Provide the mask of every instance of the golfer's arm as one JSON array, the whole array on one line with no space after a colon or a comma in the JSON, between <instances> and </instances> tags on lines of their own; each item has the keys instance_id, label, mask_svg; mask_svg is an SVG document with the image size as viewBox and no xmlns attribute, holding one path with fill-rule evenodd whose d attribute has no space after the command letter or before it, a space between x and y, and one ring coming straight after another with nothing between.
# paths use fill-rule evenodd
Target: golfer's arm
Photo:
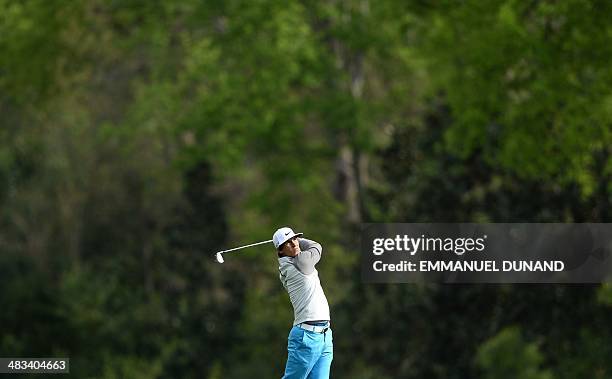
<instances>
[{"instance_id":1,"label":"golfer's arm","mask_svg":"<svg viewBox=\"0 0 612 379\"><path fill-rule=\"evenodd\" d=\"M299 242L301 251L296 258L296 263L299 270L303 273L307 275L313 272L316 264L318 263L321 257L322 251L322 246L318 243L314 241L303 238L300 238Z\"/></svg>"}]
</instances>

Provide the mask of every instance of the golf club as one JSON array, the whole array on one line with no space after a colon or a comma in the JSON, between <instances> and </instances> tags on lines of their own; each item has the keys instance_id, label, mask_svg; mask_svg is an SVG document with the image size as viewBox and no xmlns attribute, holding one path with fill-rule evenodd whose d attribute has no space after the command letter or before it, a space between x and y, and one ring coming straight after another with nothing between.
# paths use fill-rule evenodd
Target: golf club
<instances>
[{"instance_id":1,"label":"golf club","mask_svg":"<svg viewBox=\"0 0 612 379\"><path fill-rule=\"evenodd\" d=\"M263 241L246 245L230 249L220 251L216 253L216 261L219 263L224 263L224 259L222 255L223 254L228 252L242 249L254 246L272 242L272 240L265 240L267 241Z\"/></svg>"}]
</instances>

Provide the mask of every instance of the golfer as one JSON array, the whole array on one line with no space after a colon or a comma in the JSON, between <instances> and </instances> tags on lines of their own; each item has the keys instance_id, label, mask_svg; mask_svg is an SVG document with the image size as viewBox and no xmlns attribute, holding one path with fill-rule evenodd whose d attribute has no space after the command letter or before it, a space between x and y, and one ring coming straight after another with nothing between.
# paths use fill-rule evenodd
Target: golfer
<instances>
[{"instance_id":1,"label":"golfer","mask_svg":"<svg viewBox=\"0 0 612 379\"><path fill-rule=\"evenodd\" d=\"M280 275L280 279L283 285L288 292L294 311L294 317L293 326L288 337L288 356L283 379L329 379L331 363L333 358L333 342L328 302L323 291L315 265L319 262L323 250L319 243L303 238L298 238L304 233L294 233L291 228L284 227L277 230L273 236L273 243L277 249Z\"/></svg>"}]
</instances>

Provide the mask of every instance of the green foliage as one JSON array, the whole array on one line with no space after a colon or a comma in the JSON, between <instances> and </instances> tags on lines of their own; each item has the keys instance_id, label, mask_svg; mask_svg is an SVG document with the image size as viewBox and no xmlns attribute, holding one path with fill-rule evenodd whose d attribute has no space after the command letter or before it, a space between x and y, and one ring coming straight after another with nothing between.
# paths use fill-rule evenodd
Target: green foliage
<instances>
[{"instance_id":1,"label":"green foliage","mask_svg":"<svg viewBox=\"0 0 612 379\"><path fill-rule=\"evenodd\" d=\"M541 369L543 358L535 343L526 343L521 336L520 329L515 327L511 327L505 329L484 343L479 349L475 359L478 365L485 371L484 378L497 378L501 379L506 378L529 379L549 379L553 377L551 371Z\"/></svg>"},{"instance_id":2,"label":"green foliage","mask_svg":"<svg viewBox=\"0 0 612 379\"><path fill-rule=\"evenodd\" d=\"M79 6L72 8L70 2L66 1L49 2L33 0L29 1L22 1L2 0L0 4L2 11L0 18L0 64L2 70L0 77L0 92L2 101L15 106L24 106L31 102L41 101L53 90L56 84L55 78L64 53L65 46L62 41L61 36L68 26L63 22L71 17Z\"/></svg>"},{"instance_id":3,"label":"green foliage","mask_svg":"<svg viewBox=\"0 0 612 379\"><path fill-rule=\"evenodd\" d=\"M522 177L579 181L583 195L593 194L595 178L588 172L594 154L610 145L610 119L606 110L612 76L606 61L612 52L609 35L610 26L605 20L609 4L598 4L577 0L554 4L511 1L499 2L470 2L441 7L430 12L433 25L423 21L422 28L428 31L427 53L432 67L436 72L434 89L445 93L450 105L454 124L445 135L445 141L452 151L465 158L477 150L484 150L488 161L498 164Z\"/></svg>"},{"instance_id":4,"label":"green foliage","mask_svg":"<svg viewBox=\"0 0 612 379\"><path fill-rule=\"evenodd\" d=\"M148 299L142 288L128 286L111 272L104 275L96 275L89 269L76 269L65 274L59 290L59 309L63 318L70 320L69 330L77 331L74 345L70 355L79 357L72 361L72 368L84 376L105 378L132 377L152 378L159 377L177 345L176 339L167 328L168 316L159 299Z\"/></svg>"},{"instance_id":5,"label":"green foliage","mask_svg":"<svg viewBox=\"0 0 612 379\"><path fill-rule=\"evenodd\" d=\"M358 228L354 217L371 222L462 221L606 222L610 220L612 83L609 3L578 0L559 2L479 1L426 3L393 1L184 1L0 1L0 302L8 311L0 312L2 356L70 355L73 375L86 378L215 378L276 377L282 372L292 314L287 296L278 281L274 250L262 246L219 266L208 259L215 250L269 238L276 227L287 224L324 244L324 255L319 270L332 310L336 349L334 378L441 378L490 377L608 377L610 372L609 288L444 287L368 286L361 283L358 266Z\"/></svg>"},{"instance_id":6,"label":"green foliage","mask_svg":"<svg viewBox=\"0 0 612 379\"><path fill-rule=\"evenodd\" d=\"M604 283L600 289L598 293L598 300L602 303L608 305L612 305L612 285L609 283Z\"/></svg>"}]
</instances>

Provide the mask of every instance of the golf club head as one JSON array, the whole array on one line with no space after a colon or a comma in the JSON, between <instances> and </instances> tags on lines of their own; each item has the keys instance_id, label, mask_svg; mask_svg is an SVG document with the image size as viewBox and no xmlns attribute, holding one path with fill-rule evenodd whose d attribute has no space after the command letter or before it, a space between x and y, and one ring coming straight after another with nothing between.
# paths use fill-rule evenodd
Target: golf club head
<instances>
[{"instance_id":1,"label":"golf club head","mask_svg":"<svg viewBox=\"0 0 612 379\"><path fill-rule=\"evenodd\" d=\"M219 252L217 253L216 254L216 260L217 262L222 264L223 262L224 264L224 259L222 255L223 254Z\"/></svg>"}]
</instances>

